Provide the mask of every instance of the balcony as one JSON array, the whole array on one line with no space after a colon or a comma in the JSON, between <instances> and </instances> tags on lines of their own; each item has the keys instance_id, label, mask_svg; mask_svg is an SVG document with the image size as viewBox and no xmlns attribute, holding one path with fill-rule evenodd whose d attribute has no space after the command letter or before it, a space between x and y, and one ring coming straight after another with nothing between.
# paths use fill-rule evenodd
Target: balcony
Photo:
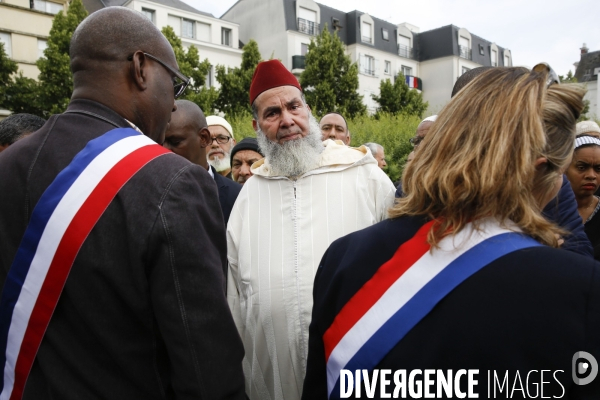
<instances>
[{"instance_id":1,"label":"balcony","mask_svg":"<svg viewBox=\"0 0 600 400\"><path fill-rule=\"evenodd\" d=\"M497 67L498 65L498 63L494 61L492 61L491 64L492 67Z\"/></svg>"},{"instance_id":2,"label":"balcony","mask_svg":"<svg viewBox=\"0 0 600 400\"><path fill-rule=\"evenodd\" d=\"M471 48L466 47L461 45L459 45L459 55L460 57L465 59L472 60L472 52Z\"/></svg>"},{"instance_id":3,"label":"balcony","mask_svg":"<svg viewBox=\"0 0 600 400\"><path fill-rule=\"evenodd\" d=\"M398 55L402 57L410 59L414 59L413 50L414 49L405 45L399 44L398 45Z\"/></svg>"},{"instance_id":4,"label":"balcony","mask_svg":"<svg viewBox=\"0 0 600 400\"><path fill-rule=\"evenodd\" d=\"M292 56L292 74L297 75L299 75L304 71L305 67L306 60L306 56L300 55L296 55Z\"/></svg>"},{"instance_id":5,"label":"balcony","mask_svg":"<svg viewBox=\"0 0 600 400\"><path fill-rule=\"evenodd\" d=\"M372 38L368 36L361 36L361 41L364 43L372 44Z\"/></svg>"},{"instance_id":6,"label":"balcony","mask_svg":"<svg viewBox=\"0 0 600 400\"><path fill-rule=\"evenodd\" d=\"M319 34L319 24L315 22L306 20L302 18L297 18L298 31L310 35L315 36Z\"/></svg>"}]
</instances>

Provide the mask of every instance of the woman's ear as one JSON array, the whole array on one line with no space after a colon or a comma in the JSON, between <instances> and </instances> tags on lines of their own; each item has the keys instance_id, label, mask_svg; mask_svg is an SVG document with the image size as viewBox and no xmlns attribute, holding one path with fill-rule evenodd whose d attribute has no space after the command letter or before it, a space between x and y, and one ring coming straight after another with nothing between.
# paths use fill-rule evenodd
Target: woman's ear
<instances>
[{"instance_id":1,"label":"woman's ear","mask_svg":"<svg viewBox=\"0 0 600 400\"><path fill-rule=\"evenodd\" d=\"M537 158L534 164L536 171L539 171L547 167L548 162L547 158L543 157L538 157L540 158Z\"/></svg>"}]
</instances>

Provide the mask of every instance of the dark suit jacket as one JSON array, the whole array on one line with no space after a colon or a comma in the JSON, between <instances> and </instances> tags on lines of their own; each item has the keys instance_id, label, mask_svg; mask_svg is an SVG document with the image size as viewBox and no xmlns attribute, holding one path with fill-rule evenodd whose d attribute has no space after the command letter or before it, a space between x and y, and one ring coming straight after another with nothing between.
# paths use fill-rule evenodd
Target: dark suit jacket
<instances>
[{"instance_id":1,"label":"dark suit jacket","mask_svg":"<svg viewBox=\"0 0 600 400\"><path fill-rule=\"evenodd\" d=\"M539 371L530 377L529 393L534 394L533 382L540 383L540 370L564 371L556 374L565 391L564 399L600 399L600 375L588 386L576 386L571 377L572 356L579 351L589 352L600 362L600 264L590 258L544 246L514 251L497 259L468 278L441 300L377 365L376 369L407 370L407 376L414 369L439 369L444 370L479 369L477 390L480 398L493 398L487 396L487 371L496 371L502 379L509 370L509 384L512 389L518 371L524 386L528 371ZM402 218L384 221L335 241L324 255L316 276L312 320L309 331L308 363L302 398L306 400L325 399L327 391L323 336L340 310L359 289L396 251L400 245L412 237L424 222L421 218ZM550 373L545 374L544 396L560 396L563 390ZM507 398L506 390L495 398ZM522 398L522 392L517 391L513 398ZM378 387L375 398L380 398Z\"/></svg>"},{"instance_id":2,"label":"dark suit jacket","mask_svg":"<svg viewBox=\"0 0 600 400\"><path fill-rule=\"evenodd\" d=\"M236 182L217 173L215 169L211 166L212 171L214 175L214 179L216 184L217 184L219 196L219 200L225 223L227 225L231 211L239 193L242 189L242 185Z\"/></svg>"},{"instance_id":3,"label":"dark suit jacket","mask_svg":"<svg viewBox=\"0 0 600 400\"><path fill-rule=\"evenodd\" d=\"M198 399L245 398L242 367L243 348L228 307L223 289L226 264L226 239L214 183L207 171L174 154L165 154L148 163L123 186L90 233L77 256L41 345L25 388L24 399ZM0 154L0 284L3 285L33 209L44 191L57 175L89 141L116 127L130 127L126 121L110 109L92 101L76 100L69 105L67 113L51 117L41 130L15 144Z\"/></svg>"}]
</instances>

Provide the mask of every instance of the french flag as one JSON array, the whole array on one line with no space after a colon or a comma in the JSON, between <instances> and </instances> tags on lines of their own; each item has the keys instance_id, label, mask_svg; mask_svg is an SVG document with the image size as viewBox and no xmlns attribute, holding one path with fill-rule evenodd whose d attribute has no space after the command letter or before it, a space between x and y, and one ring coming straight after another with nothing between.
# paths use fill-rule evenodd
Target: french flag
<instances>
[{"instance_id":1,"label":"french flag","mask_svg":"<svg viewBox=\"0 0 600 400\"><path fill-rule=\"evenodd\" d=\"M374 369L390 350L450 292L466 279L499 257L519 249L541 245L537 241L520 233L517 226L503 227L495 220L490 218L481 222L476 229L471 222L457 234L447 236L438 243L439 247L432 250L426 239L434 220L421 227L414 237L400 246L392 258L384 264L379 269L343 307L323 336L327 369L328 398L340 398L340 370Z\"/></svg>"},{"instance_id":2,"label":"french flag","mask_svg":"<svg viewBox=\"0 0 600 400\"><path fill-rule=\"evenodd\" d=\"M131 128L117 128L91 141L55 179L42 196L35 208L6 280L0 303L0 363L3 367L3 372L0 376L0 400L21 399L30 370L47 327L78 251L95 224L123 185L146 164L157 157L170 152L142 134Z\"/></svg>"}]
</instances>

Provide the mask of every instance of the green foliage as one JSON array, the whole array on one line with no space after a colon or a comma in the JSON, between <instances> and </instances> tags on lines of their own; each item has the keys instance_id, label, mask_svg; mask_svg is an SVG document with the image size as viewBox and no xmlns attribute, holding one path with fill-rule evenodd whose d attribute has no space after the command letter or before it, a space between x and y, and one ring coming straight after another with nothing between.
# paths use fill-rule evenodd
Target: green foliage
<instances>
[{"instance_id":1,"label":"green foliage","mask_svg":"<svg viewBox=\"0 0 600 400\"><path fill-rule=\"evenodd\" d=\"M190 46L186 53L183 47L181 40L175 33L171 26L166 26L161 31L172 47L180 70L187 77L191 78L190 83L180 98L194 102L200 106L204 112L208 112L212 110L212 104L209 111L202 107L207 105L207 102L211 100L214 90L210 90L204 87L205 82L205 78L211 67L210 63L208 59L200 62L200 56L198 50L195 46Z\"/></svg>"},{"instance_id":2,"label":"green foliage","mask_svg":"<svg viewBox=\"0 0 600 400\"><path fill-rule=\"evenodd\" d=\"M231 124L233 130L236 141L238 142L244 138L249 137L256 137L256 133L253 128L252 122L253 118L249 112L243 112L243 113L230 117L226 120Z\"/></svg>"},{"instance_id":3,"label":"green foliage","mask_svg":"<svg viewBox=\"0 0 600 400\"><path fill-rule=\"evenodd\" d=\"M561 75L559 75L560 82L563 83L576 83L578 82L576 78L574 76L571 70L569 70L567 74L565 76Z\"/></svg>"},{"instance_id":4,"label":"green foliage","mask_svg":"<svg viewBox=\"0 0 600 400\"><path fill-rule=\"evenodd\" d=\"M44 53L44 57L38 59L37 64L40 71L39 80L39 103L45 114L55 114L65 111L69 102L73 89L72 75L70 70L69 47L72 34L83 19L87 16L87 12L83 6L81 0L72 0L65 16L61 11L54 18L48 41L48 46Z\"/></svg>"},{"instance_id":5,"label":"green foliage","mask_svg":"<svg viewBox=\"0 0 600 400\"><path fill-rule=\"evenodd\" d=\"M309 45L304 72L300 75L300 83L303 89L307 102L315 114L320 117L329 112L335 111L351 118L366 114L366 107L362 102L362 97L357 91L359 83L358 78L358 67L355 63L351 63L350 57L346 55L344 45L336 33L331 34L325 24L320 35L313 39Z\"/></svg>"},{"instance_id":6,"label":"green foliage","mask_svg":"<svg viewBox=\"0 0 600 400\"><path fill-rule=\"evenodd\" d=\"M428 106L428 102L423 102L422 94L416 90L410 89L406 83L404 75L401 72L396 78L394 83L392 84L389 78L380 82L380 96L372 95L373 100L379 103L379 107L376 114L387 113L395 115L402 113L408 115L415 115L421 117Z\"/></svg>"},{"instance_id":7,"label":"green foliage","mask_svg":"<svg viewBox=\"0 0 600 400\"><path fill-rule=\"evenodd\" d=\"M415 135L416 129L421 121L421 117L414 115L410 116L401 114L393 114L382 112L376 117L361 116L347 122L351 136L351 146L356 147L368 142L376 142L384 147L386 161L388 165L384 170L393 182L399 180L404 167L405 162L408 154L414 149L408 140Z\"/></svg>"},{"instance_id":8,"label":"green foliage","mask_svg":"<svg viewBox=\"0 0 600 400\"><path fill-rule=\"evenodd\" d=\"M241 117L247 113L251 113L251 107L249 103L249 95L251 82L254 71L257 65L261 60L261 56L257 42L252 39L243 47L242 62L240 68L230 68L220 65L216 66L216 79L221 84L219 95L216 104L216 108L226 114L226 118Z\"/></svg>"},{"instance_id":9,"label":"green foliage","mask_svg":"<svg viewBox=\"0 0 600 400\"><path fill-rule=\"evenodd\" d=\"M5 51L4 47L4 43L0 42L0 108L8 108L7 101L7 91L12 83L12 74L16 73L18 68L17 63L10 59Z\"/></svg>"},{"instance_id":10,"label":"green foliage","mask_svg":"<svg viewBox=\"0 0 600 400\"><path fill-rule=\"evenodd\" d=\"M5 107L15 113L27 113L43 117L45 116L44 110L41 106L39 100L39 94L40 86L38 82L33 79L22 76L24 75L20 71L19 74L13 78L11 85L7 87L6 94L6 103Z\"/></svg>"}]
</instances>

